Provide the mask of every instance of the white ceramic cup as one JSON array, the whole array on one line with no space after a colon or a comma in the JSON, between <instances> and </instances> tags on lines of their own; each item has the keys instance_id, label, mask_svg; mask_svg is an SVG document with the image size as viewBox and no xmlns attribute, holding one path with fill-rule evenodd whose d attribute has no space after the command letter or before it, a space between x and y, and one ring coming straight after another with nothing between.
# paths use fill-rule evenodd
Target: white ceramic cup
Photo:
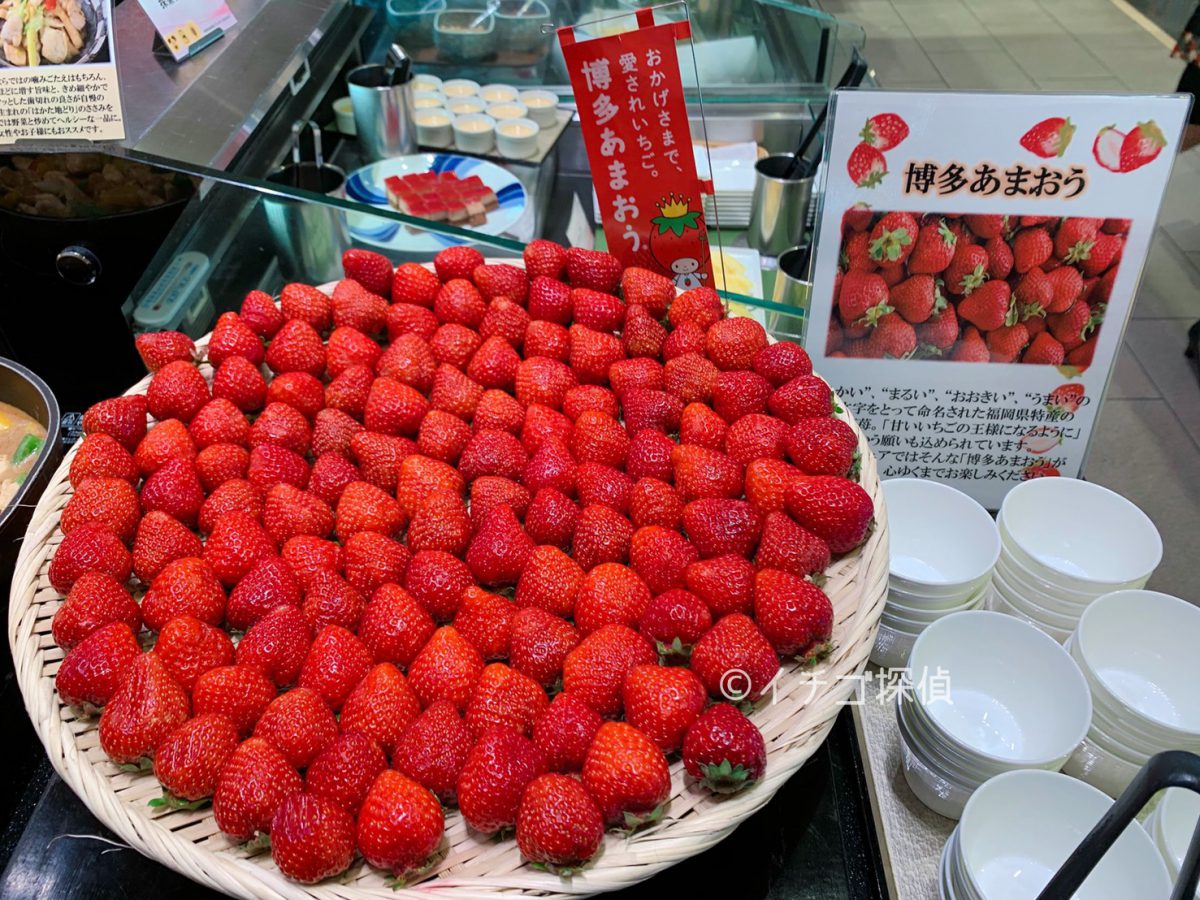
<instances>
[{"instance_id":1,"label":"white ceramic cup","mask_svg":"<svg viewBox=\"0 0 1200 900\"><path fill-rule=\"evenodd\" d=\"M454 135L452 125L453 115L441 107L432 109L418 110L414 117L419 143L424 146L443 148L451 146L454 142Z\"/></svg>"},{"instance_id":2,"label":"white ceramic cup","mask_svg":"<svg viewBox=\"0 0 1200 900\"><path fill-rule=\"evenodd\" d=\"M498 121L528 119L528 110L524 105L516 101L501 101L503 102L492 103L487 106L487 114Z\"/></svg>"},{"instance_id":3,"label":"white ceramic cup","mask_svg":"<svg viewBox=\"0 0 1200 900\"><path fill-rule=\"evenodd\" d=\"M413 93L413 105L414 111L419 112L423 110L440 108L445 105L445 98L439 91L425 90L415 90Z\"/></svg>"},{"instance_id":4,"label":"white ceramic cup","mask_svg":"<svg viewBox=\"0 0 1200 900\"><path fill-rule=\"evenodd\" d=\"M520 92L515 87L505 84L494 83L482 86L479 91L479 97L487 103L508 102L517 101Z\"/></svg>"},{"instance_id":5,"label":"white ceramic cup","mask_svg":"<svg viewBox=\"0 0 1200 900\"><path fill-rule=\"evenodd\" d=\"M496 127L496 136L497 148L501 156L512 159L527 159L537 153L540 128L532 119L522 119L498 120Z\"/></svg>"},{"instance_id":6,"label":"white ceramic cup","mask_svg":"<svg viewBox=\"0 0 1200 900\"><path fill-rule=\"evenodd\" d=\"M448 98L474 96L478 94L480 86L478 82L468 79L450 79L442 83L441 88L442 93Z\"/></svg>"},{"instance_id":7,"label":"white ceramic cup","mask_svg":"<svg viewBox=\"0 0 1200 900\"><path fill-rule=\"evenodd\" d=\"M552 126L557 122L558 95L550 91L539 89L522 91L517 99L528 108L528 116L544 128Z\"/></svg>"},{"instance_id":8,"label":"white ceramic cup","mask_svg":"<svg viewBox=\"0 0 1200 900\"><path fill-rule=\"evenodd\" d=\"M455 117L452 124L455 142L459 149L469 153L485 154L491 152L495 145L495 120L489 116L481 114L469 114Z\"/></svg>"},{"instance_id":9,"label":"white ceramic cup","mask_svg":"<svg viewBox=\"0 0 1200 900\"><path fill-rule=\"evenodd\" d=\"M339 132L348 136L356 135L356 130L352 102L350 97L346 96L337 99L332 103L336 126Z\"/></svg>"},{"instance_id":10,"label":"white ceramic cup","mask_svg":"<svg viewBox=\"0 0 1200 900\"><path fill-rule=\"evenodd\" d=\"M477 97L448 97L445 102L445 106L455 117L466 115L484 114L487 105Z\"/></svg>"},{"instance_id":11,"label":"white ceramic cup","mask_svg":"<svg viewBox=\"0 0 1200 900\"><path fill-rule=\"evenodd\" d=\"M440 77L426 73L418 73L413 76L413 87L414 91L426 91L441 92L443 81Z\"/></svg>"}]
</instances>

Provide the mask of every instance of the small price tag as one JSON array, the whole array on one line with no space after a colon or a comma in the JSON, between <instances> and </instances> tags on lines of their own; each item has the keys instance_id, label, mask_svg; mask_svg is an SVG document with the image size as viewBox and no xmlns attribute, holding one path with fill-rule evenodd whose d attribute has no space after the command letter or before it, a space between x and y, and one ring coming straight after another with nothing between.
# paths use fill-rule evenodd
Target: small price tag
<instances>
[{"instance_id":1,"label":"small price tag","mask_svg":"<svg viewBox=\"0 0 1200 900\"><path fill-rule=\"evenodd\" d=\"M172 54L178 56L185 53L188 47L200 39L204 35L196 22L190 20L165 35L164 41Z\"/></svg>"}]
</instances>

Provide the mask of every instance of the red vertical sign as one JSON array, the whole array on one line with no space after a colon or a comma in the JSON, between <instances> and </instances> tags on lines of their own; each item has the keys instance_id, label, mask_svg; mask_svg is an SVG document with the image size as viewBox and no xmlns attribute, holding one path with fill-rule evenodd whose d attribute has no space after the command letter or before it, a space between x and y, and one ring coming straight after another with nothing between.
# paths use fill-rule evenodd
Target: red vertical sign
<instances>
[{"instance_id":1,"label":"red vertical sign","mask_svg":"<svg viewBox=\"0 0 1200 900\"><path fill-rule=\"evenodd\" d=\"M621 34L575 43L572 27L558 30L578 109L609 251L628 265L641 266L665 274L684 290L712 283L712 273L701 197L675 43L690 34L687 22L654 25L651 10L638 10L638 28Z\"/></svg>"}]
</instances>

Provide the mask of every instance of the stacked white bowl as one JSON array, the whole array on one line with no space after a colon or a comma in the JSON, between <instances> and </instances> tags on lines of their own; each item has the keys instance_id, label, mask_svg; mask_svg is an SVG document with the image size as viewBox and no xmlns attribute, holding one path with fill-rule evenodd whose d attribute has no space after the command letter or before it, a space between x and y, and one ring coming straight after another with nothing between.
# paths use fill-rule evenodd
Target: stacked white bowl
<instances>
[{"instance_id":1,"label":"stacked white bowl","mask_svg":"<svg viewBox=\"0 0 1200 900\"><path fill-rule=\"evenodd\" d=\"M1059 769L1083 739L1091 718L1091 700L1086 680L1068 653L1052 639L1030 625L995 612L981 610L956 613L934 622L916 640L908 663L913 687L900 692L897 707L904 777L918 799L941 815L957 819L971 794L991 777L1014 769Z\"/></svg>"},{"instance_id":2,"label":"stacked white bowl","mask_svg":"<svg viewBox=\"0 0 1200 900\"><path fill-rule=\"evenodd\" d=\"M927 626L952 613L982 608L986 600L993 567L1001 549L995 522L983 507L966 494L938 482L906 478L883 481L882 486L889 519L890 556L888 596L870 660L888 669L905 667L914 641Z\"/></svg>"},{"instance_id":3,"label":"stacked white bowl","mask_svg":"<svg viewBox=\"0 0 1200 900\"><path fill-rule=\"evenodd\" d=\"M1093 717L1087 736L1063 769L1116 797L1151 756L1166 749L1200 751L1200 608L1170 595L1144 590L1124 590L1104 595L1087 608L1066 647L1084 674L1092 697Z\"/></svg>"},{"instance_id":4,"label":"stacked white bowl","mask_svg":"<svg viewBox=\"0 0 1200 900\"><path fill-rule=\"evenodd\" d=\"M1146 827L1165 862L1172 882L1177 881L1188 848L1200 817L1200 794L1185 788L1170 788L1164 794L1154 811L1146 822Z\"/></svg>"},{"instance_id":5,"label":"stacked white bowl","mask_svg":"<svg viewBox=\"0 0 1200 900\"><path fill-rule=\"evenodd\" d=\"M1112 800L1094 788L1058 773L1030 770L1008 772L992 779L974 793L942 853L939 882L941 900L1034 900L1082 840L1112 805ZM1073 896L1078 900L1111 900L1117 898L1164 900L1171 895L1172 881L1154 842L1140 824L1131 821Z\"/></svg>"},{"instance_id":6,"label":"stacked white bowl","mask_svg":"<svg viewBox=\"0 0 1200 900\"><path fill-rule=\"evenodd\" d=\"M1162 558L1162 541L1152 521L1134 504L1114 492L1093 483L1067 478L1040 478L1021 483L1007 493L996 520L1001 546L993 581L991 608L1032 623L1062 643L1070 636L1084 610L1098 597L1117 590L1143 587Z\"/></svg>"}]
</instances>

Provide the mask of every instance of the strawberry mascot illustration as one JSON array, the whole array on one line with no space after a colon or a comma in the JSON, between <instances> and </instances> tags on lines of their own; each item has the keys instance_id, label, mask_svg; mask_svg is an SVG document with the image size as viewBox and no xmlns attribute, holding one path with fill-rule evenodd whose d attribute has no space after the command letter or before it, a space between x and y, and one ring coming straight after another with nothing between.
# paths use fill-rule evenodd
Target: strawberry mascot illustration
<instances>
[{"instance_id":1,"label":"strawberry mascot illustration","mask_svg":"<svg viewBox=\"0 0 1200 900\"><path fill-rule=\"evenodd\" d=\"M687 290L702 286L704 280L709 277L706 271L710 252L702 211L698 204L693 209L691 198L677 196L672 193L656 204L661 214L651 220L649 248L654 258L671 276L679 289Z\"/></svg>"}]
</instances>

